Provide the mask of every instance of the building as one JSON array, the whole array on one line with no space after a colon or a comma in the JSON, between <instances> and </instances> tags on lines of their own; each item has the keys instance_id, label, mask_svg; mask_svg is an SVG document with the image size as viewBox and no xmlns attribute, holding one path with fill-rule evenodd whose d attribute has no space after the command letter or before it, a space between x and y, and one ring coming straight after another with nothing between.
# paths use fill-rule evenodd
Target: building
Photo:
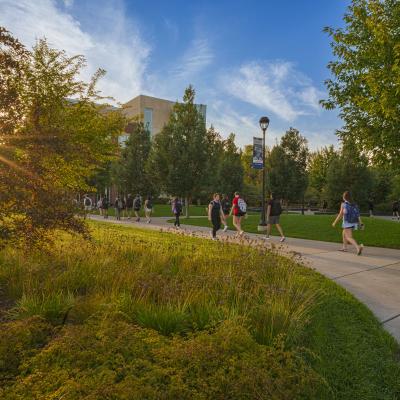
<instances>
[{"instance_id":1,"label":"building","mask_svg":"<svg viewBox=\"0 0 400 400\"><path fill-rule=\"evenodd\" d=\"M139 95L123 105L123 111L126 117L130 119L137 117L142 121L149 131L151 136L153 136L160 132L168 121L175 102L144 95ZM203 115L204 121L206 121L206 105L198 104L197 107L200 113ZM128 135L126 134L120 137L120 143L122 143L126 140Z\"/></svg>"}]
</instances>

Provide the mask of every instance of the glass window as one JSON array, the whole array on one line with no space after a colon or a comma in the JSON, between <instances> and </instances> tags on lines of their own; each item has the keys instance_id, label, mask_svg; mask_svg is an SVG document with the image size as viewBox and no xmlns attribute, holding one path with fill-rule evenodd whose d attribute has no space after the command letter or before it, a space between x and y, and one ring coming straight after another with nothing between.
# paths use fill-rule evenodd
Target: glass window
<instances>
[{"instance_id":1,"label":"glass window","mask_svg":"<svg viewBox=\"0 0 400 400\"><path fill-rule=\"evenodd\" d=\"M150 133L151 136L153 132L153 109L149 108L145 108L144 111L144 126Z\"/></svg>"}]
</instances>

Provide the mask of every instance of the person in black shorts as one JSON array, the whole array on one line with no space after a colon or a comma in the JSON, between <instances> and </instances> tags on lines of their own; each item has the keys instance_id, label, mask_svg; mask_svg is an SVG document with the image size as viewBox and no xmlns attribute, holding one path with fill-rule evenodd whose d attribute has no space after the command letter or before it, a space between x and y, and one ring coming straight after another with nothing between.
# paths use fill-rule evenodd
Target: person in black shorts
<instances>
[{"instance_id":1,"label":"person in black shorts","mask_svg":"<svg viewBox=\"0 0 400 400\"><path fill-rule=\"evenodd\" d=\"M183 206L182 208L182 203L179 199L178 197L175 197L172 202L171 204L172 206L172 211L175 216L174 226L177 228L180 228L180 216L182 212Z\"/></svg>"},{"instance_id":2,"label":"person in black shorts","mask_svg":"<svg viewBox=\"0 0 400 400\"><path fill-rule=\"evenodd\" d=\"M267 211L267 232L266 239L270 239L270 235L272 224L276 227L281 236L280 242L285 242L285 237L283 231L280 224L280 216L282 212L281 201L272 193L269 202L268 200Z\"/></svg>"},{"instance_id":3,"label":"person in black shorts","mask_svg":"<svg viewBox=\"0 0 400 400\"><path fill-rule=\"evenodd\" d=\"M392 212L393 214L392 219L395 219L397 216L397 220L400 220L399 210L400 206L400 200L398 201L394 201L392 207Z\"/></svg>"},{"instance_id":4,"label":"person in black shorts","mask_svg":"<svg viewBox=\"0 0 400 400\"><path fill-rule=\"evenodd\" d=\"M222 211L224 216L223 221L224 227L223 231L226 232L228 228L228 224L227 220L229 216L231 207L231 203L229 199L228 195L224 195L222 201L221 199L221 203Z\"/></svg>"},{"instance_id":5,"label":"person in black shorts","mask_svg":"<svg viewBox=\"0 0 400 400\"><path fill-rule=\"evenodd\" d=\"M220 195L216 193L215 193L213 197L213 199L210 203L208 209L208 217L209 221L211 221L213 227L212 229L211 236L213 240L216 240L216 235L217 231L221 228L221 221L224 220L224 216L221 205L220 199Z\"/></svg>"},{"instance_id":6,"label":"person in black shorts","mask_svg":"<svg viewBox=\"0 0 400 400\"><path fill-rule=\"evenodd\" d=\"M132 215L133 203L133 198L131 194L128 194L125 205L126 207L127 218L130 219Z\"/></svg>"},{"instance_id":7,"label":"person in black shorts","mask_svg":"<svg viewBox=\"0 0 400 400\"><path fill-rule=\"evenodd\" d=\"M136 222L139 222L140 220L140 212L142 201L141 203L141 198L139 194L137 194L133 202L133 208L136 218Z\"/></svg>"}]
</instances>

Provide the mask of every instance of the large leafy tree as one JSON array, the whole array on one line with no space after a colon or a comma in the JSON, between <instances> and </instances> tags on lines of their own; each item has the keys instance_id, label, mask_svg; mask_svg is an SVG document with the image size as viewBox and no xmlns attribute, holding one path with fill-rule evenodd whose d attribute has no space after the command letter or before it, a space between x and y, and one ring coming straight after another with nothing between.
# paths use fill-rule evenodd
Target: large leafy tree
<instances>
[{"instance_id":1,"label":"large leafy tree","mask_svg":"<svg viewBox=\"0 0 400 400\"><path fill-rule=\"evenodd\" d=\"M113 166L113 179L120 191L127 193L139 193L143 195L153 194L153 187L147 171L145 168L149 155L151 147L150 133L145 127L143 122L134 121L128 124L129 136L121 151L121 157Z\"/></svg>"},{"instance_id":2,"label":"large leafy tree","mask_svg":"<svg viewBox=\"0 0 400 400\"><path fill-rule=\"evenodd\" d=\"M202 186L204 181L203 177L207 166L207 153L208 145L207 132L204 119L198 110L194 102L195 98L195 89L190 85L185 91L183 98L183 103L176 103L171 114L168 122L160 133L156 135L150 155L147 170L152 177L153 181L166 193L181 196L186 199L186 204L189 204L194 194L199 192ZM186 207L187 217L189 207Z\"/></svg>"},{"instance_id":3,"label":"large leafy tree","mask_svg":"<svg viewBox=\"0 0 400 400\"><path fill-rule=\"evenodd\" d=\"M370 160L384 164L390 164L399 171L400 167L400 31L400 2L396 0L353 0L344 17L344 27L336 29L330 27L324 28L332 39L332 47L335 60L329 63L328 67L334 77L325 81L329 94L329 98L321 102L326 109L340 108L340 114L344 121L344 127L336 133L344 140L351 138L357 150L364 152Z\"/></svg>"},{"instance_id":4,"label":"large leafy tree","mask_svg":"<svg viewBox=\"0 0 400 400\"><path fill-rule=\"evenodd\" d=\"M96 82L104 72L99 70L90 83L79 80L79 73L85 62L82 56L68 57L64 52L50 48L45 40L39 40L32 51L28 51L4 29L0 29L0 86L1 90L0 113L0 240L5 241L23 239L31 244L38 243L45 237L50 240L56 229L87 233L85 224L76 217L77 208L73 201L74 195L90 189L87 182L99 164L104 163L114 156L113 136L120 132L124 124L123 118L119 113L109 112L94 103L99 97L95 89Z\"/></svg>"}]
</instances>

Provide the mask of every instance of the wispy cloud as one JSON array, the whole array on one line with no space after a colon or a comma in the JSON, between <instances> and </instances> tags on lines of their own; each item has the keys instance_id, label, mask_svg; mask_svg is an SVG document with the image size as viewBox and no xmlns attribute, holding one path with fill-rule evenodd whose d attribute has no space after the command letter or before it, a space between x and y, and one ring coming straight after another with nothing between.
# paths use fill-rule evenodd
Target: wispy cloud
<instances>
[{"instance_id":1,"label":"wispy cloud","mask_svg":"<svg viewBox=\"0 0 400 400\"><path fill-rule=\"evenodd\" d=\"M204 38L195 38L190 44L188 48L179 61L177 59L177 67L173 68L172 75L180 79L188 79L193 76L197 74L205 68L211 64L214 58L214 54L210 48L208 40Z\"/></svg>"},{"instance_id":2,"label":"wispy cloud","mask_svg":"<svg viewBox=\"0 0 400 400\"><path fill-rule=\"evenodd\" d=\"M87 68L82 77L88 79L97 68L101 67L107 70L107 75L99 82L99 88L104 94L113 96L120 101L125 101L139 94L143 87L144 75L150 50L150 46L142 39L136 27L132 21L126 19L122 4L118 2L113 2L112 6L106 4L98 4L98 8L93 8L93 17L101 29L89 32L82 26L77 18L73 16L71 10L75 5L72 0L64 0L63 4L52 0L18 0L0 0L0 24L5 26L27 46L32 46L38 38L46 37L53 46L64 50L71 55L84 54L87 59Z\"/></svg>"},{"instance_id":3,"label":"wispy cloud","mask_svg":"<svg viewBox=\"0 0 400 400\"><path fill-rule=\"evenodd\" d=\"M263 63L251 62L243 65L237 69L227 72L220 78L220 82L222 89L239 100L249 103L260 109L264 109L271 112L286 121L293 121L299 116L314 113L319 109L318 100L321 94L312 84L311 80L295 69L294 64L286 61L276 61Z\"/></svg>"}]
</instances>

